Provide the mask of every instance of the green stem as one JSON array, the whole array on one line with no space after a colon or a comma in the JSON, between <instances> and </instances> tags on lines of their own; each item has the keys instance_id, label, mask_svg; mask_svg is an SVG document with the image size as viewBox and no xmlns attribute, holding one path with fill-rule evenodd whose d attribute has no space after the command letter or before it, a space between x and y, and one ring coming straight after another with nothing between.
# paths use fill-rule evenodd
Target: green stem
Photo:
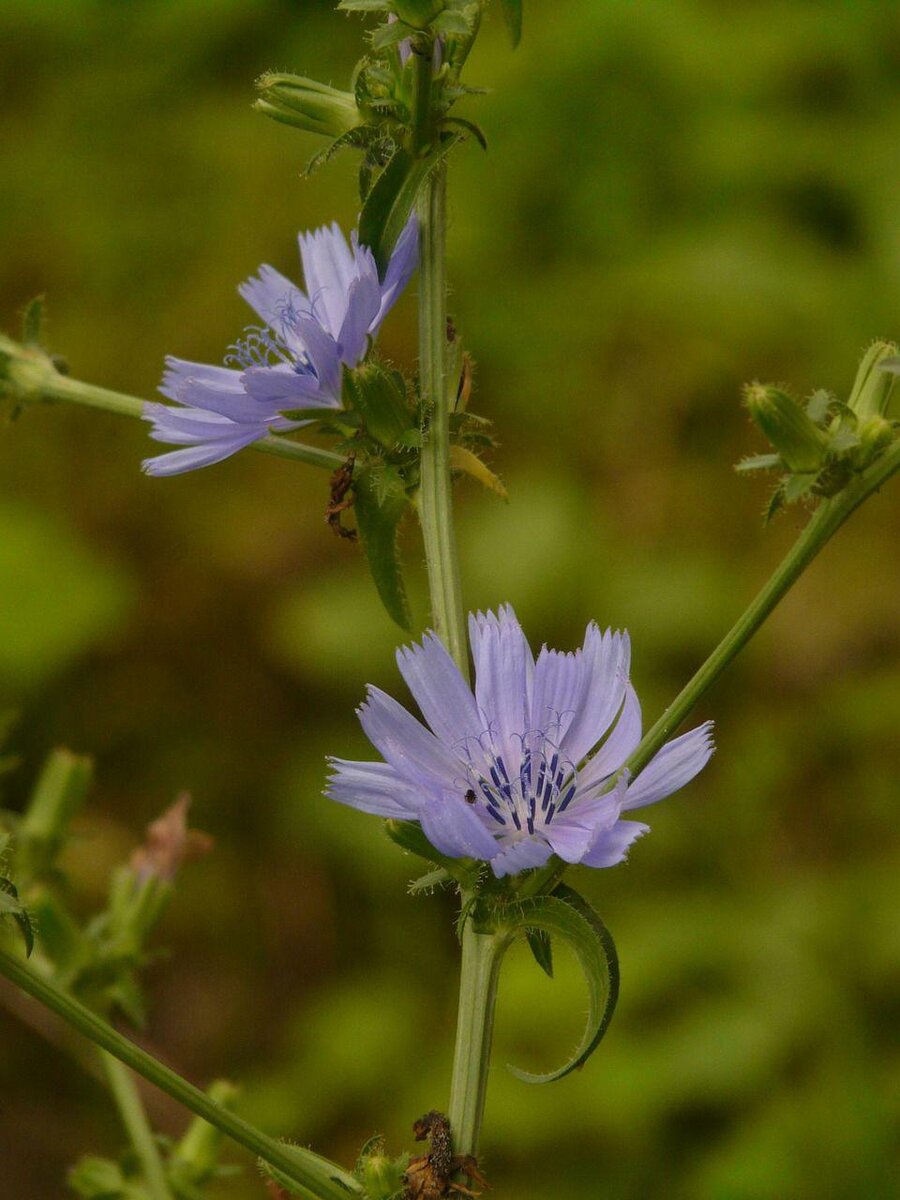
<instances>
[{"instance_id":1,"label":"green stem","mask_svg":"<svg viewBox=\"0 0 900 1200\"><path fill-rule=\"evenodd\" d=\"M119 1060L105 1050L100 1050L100 1056L112 1096L115 1101L141 1167L149 1196L153 1200L172 1200L158 1146L149 1123L133 1076Z\"/></svg>"},{"instance_id":2,"label":"green stem","mask_svg":"<svg viewBox=\"0 0 900 1200\"><path fill-rule=\"evenodd\" d=\"M797 580L852 513L900 467L900 443L885 454L869 470L832 499L822 502L791 549L761 590L709 657L646 734L625 765L635 776L642 770L755 634Z\"/></svg>"},{"instance_id":3,"label":"green stem","mask_svg":"<svg viewBox=\"0 0 900 1200\"><path fill-rule=\"evenodd\" d=\"M120 415L141 418L145 402L138 398L82 382L63 375L58 375L50 380L42 381L37 387L35 395L45 400L69 402ZM314 447L279 436L270 435L252 444L256 450L301 462L333 471L345 461L342 457L330 451Z\"/></svg>"},{"instance_id":4,"label":"green stem","mask_svg":"<svg viewBox=\"0 0 900 1200\"><path fill-rule=\"evenodd\" d=\"M455 1151L463 1155L476 1155L485 1103L499 972L501 961L509 940L506 935L477 933L471 920L466 920L462 935L462 954L459 1005L451 1090L448 1112Z\"/></svg>"},{"instance_id":5,"label":"green stem","mask_svg":"<svg viewBox=\"0 0 900 1200\"><path fill-rule=\"evenodd\" d=\"M347 1200L349 1195L361 1196L360 1184L340 1167L304 1148L280 1143L229 1111L125 1037L76 999L68 995L43 978L20 958L0 948L0 973L51 1010L97 1045L225 1134L282 1173L317 1200Z\"/></svg>"},{"instance_id":6,"label":"green stem","mask_svg":"<svg viewBox=\"0 0 900 1200\"><path fill-rule=\"evenodd\" d=\"M624 766L635 776L642 770L755 634L780 601L832 537L862 503L900 469L900 443L895 443L882 457L836 496L821 503L796 542L756 597L715 649L643 738ZM523 895L535 895L551 890L562 877L567 865L554 856L545 867L524 879L521 891Z\"/></svg>"},{"instance_id":7,"label":"green stem","mask_svg":"<svg viewBox=\"0 0 900 1200\"><path fill-rule=\"evenodd\" d=\"M446 382L446 290L445 261L446 211L446 170L443 163L428 177L419 206L420 251L419 334L421 395L430 420L422 452L419 515L423 535L434 628L464 676L468 678L468 658L452 503L450 459L449 398Z\"/></svg>"},{"instance_id":8,"label":"green stem","mask_svg":"<svg viewBox=\"0 0 900 1200\"><path fill-rule=\"evenodd\" d=\"M423 537L434 628L466 679L469 673L459 568L454 526L450 456L450 405L446 374L447 317L446 310L446 166L442 163L428 176L418 206L420 250L419 331L419 367L422 401L429 418L421 459L421 482L418 508ZM463 926L458 1019L448 1116L456 1152L465 1155L476 1153L484 1109L499 966L505 944L496 936L476 933L469 919ZM430 140L431 57L416 55L416 97L413 140L414 150L421 153ZM464 909L469 899L463 892L462 901Z\"/></svg>"}]
</instances>

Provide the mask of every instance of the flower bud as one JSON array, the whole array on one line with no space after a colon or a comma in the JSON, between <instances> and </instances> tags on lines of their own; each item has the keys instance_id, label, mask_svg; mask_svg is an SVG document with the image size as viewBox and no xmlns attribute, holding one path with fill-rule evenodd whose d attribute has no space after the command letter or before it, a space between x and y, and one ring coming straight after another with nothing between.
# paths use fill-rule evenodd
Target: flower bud
<instances>
[{"instance_id":1,"label":"flower bud","mask_svg":"<svg viewBox=\"0 0 900 1200\"><path fill-rule=\"evenodd\" d=\"M260 77L256 85L261 97L254 104L255 109L283 123L308 131L338 138L362 123L362 116L353 95L304 77L289 74L267 73Z\"/></svg>"},{"instance_id":2,"label":"flower bud","mask_svg":"<svg viewBox=\"0 0 900 1200\"><path fill-rule=\"evenodd\" d=\"M0 396L7 395L22 403L41 401L44 397L44 389L58 378L60 372L52 357L36 345L20 345L0 334Z\"/></svg>"},{"instance_id":3,"label":"flower bud","mask_svg":"<svg viewBox=\"0 0 900 1200\"><path fill-rule=\"evenodd\" d=\"M863 459L864 463L868 464L881 454L893 442L895 435L895 428L893 423L880 416L873 416L861 423L858 432Z\"/></svg>"},{"instance_id":4,"label":"flower bud","mask_svg":"<svg viewBox=\"0 0 900 1200\"><path fill-rule=\"evenodd\" d=\"M213 841L209 834L188 828L187 815L191 800L187 793L183 793L158 819L147 826L145 841L133 854L130 865L132 871L143 881L154 877L167 882L172 882L181 866L202 857L212 850Z\"/></svg>"},{"instance_id":5,"label":"flower bud","mask_svg":"<svg viewBox=\"0 0 900 1200\"><path fill-rule=\"evenodd\" d=\"M795 400L786 393L772 386L753 384L745 388L745 403L751 417L776 449L787 468L793 472L803 473L819 471L823 466L829 446L827 435L819 429Z\"/></svg>"},{"instance_id":6,"label":"flower bud","mask_svg":"<svg viewBox=\"0 0 900 1200\"><path fill-rule=\"evenodd\" d=\"M861 420L871 416L882 416L886 413L891 392L900 369L900 360L897 356L898 348L896 344L876 340L867 350L860 364L847 406L852 409Z\"/></svg>"},{"instance_id":7,"label":"flower bud","mask_svg":"<svg viewBox=\"0 0 900 1200\"><path fill-rule=\"evenodd\" d=\"M409 1161L407 1155L395 1160L385 1155L373 1155L366 1159L363 1175L366 1194L374 1200L389 1200L404 1191L404 1174Z\"/></svg>"},{"instance_id":8,"label":"flower bud","mask_svg":"<svg viewBox=\"0 0 900 1200\"><path fill-rule=\"evenodd\" d=\"M395 12L399 19L416 29L425 29L446 7L446 0L394 0L393 7Z\"/></svg>"}]
</instances>

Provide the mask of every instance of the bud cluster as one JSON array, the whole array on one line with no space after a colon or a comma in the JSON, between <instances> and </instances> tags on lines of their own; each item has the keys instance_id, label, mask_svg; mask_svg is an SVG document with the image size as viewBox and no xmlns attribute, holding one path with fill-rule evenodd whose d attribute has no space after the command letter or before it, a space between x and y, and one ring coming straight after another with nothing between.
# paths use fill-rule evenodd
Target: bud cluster
<instances>
[{"instance_id":1,"label":"bud cluster","mask_svg":"<svg viewBox=\"0 0 900 1200\"><path fill-rule=\"evenodd\" d=\"M889 408L896 377L900 372L900 360L894 343L874 342L864 356L846 404L825 390L816 391L804 405L782 388L755 383L745 388L744 403L752 419L769 440L776 452L747 458L737 465L738 471L773 470L783 472L766 509L766 521L789 503L833 497L873 464L897 438L900 422L889 417Z\"/></svg>"}]
</instances>

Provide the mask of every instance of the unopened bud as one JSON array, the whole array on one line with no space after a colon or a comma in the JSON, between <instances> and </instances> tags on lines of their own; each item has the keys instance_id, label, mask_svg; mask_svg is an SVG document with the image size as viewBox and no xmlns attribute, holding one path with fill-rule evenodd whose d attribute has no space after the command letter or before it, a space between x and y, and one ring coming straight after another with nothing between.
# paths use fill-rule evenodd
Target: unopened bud
<instances>
[{"instance_id":1,"label":"unopened bud","mask_svg":"<svg viewBox=\"0 0 900 1200\"><path fill-rule=\"evenodd\" d=\"M800 473L819 471L824 463L829 446L827 435L817 427L800 405L788 394L772 386L753 384L745 388L745 403L751 417L773 445L789 470Z\"/></svg>"},{"instance_id":2,"label":"unopened bud","mask_svg":"<svg viewBox=\"0 0 900 1200\"><path fill-rule=\"evenodd\" d=\"M380 1148L363 1158L361 1165L362 1180L366 1195L373 1200L388 1200L404 1191L404 1176L409 1164L409 1155L404 1155L398 1158L391 1158Z\"/></svg>"},{"instance_id":3,"label":"unopened bud","mask_svg":"<svg viewBox=\"0 0 900 1200\"><path fill-rule=\"evenodd\" d=\"M153 877L169 882L173 880L181 866L204 856L212 850L213 840L209 834L188 828L187 815L192 798L185 792L156 820L147 826L145 840L132 856L130 865L141 881Z\"/></svg>"},{"instance_id":4,"label":"unopened bud","mask_svg":"<svg viewBox=\"0 0 900 1200\"><path fill-rule=\"evenodd\" d=\"M256 85L261 97L254 104L255 109L283 123L308 131L337 138L362 124L362 116L353 95L307 78L289 74L267 73L260 77Z\"/></svg>"},{"instance_id":5,"label":"unopened bud","mask_svg":"<svg viewBox=\"0 0 900 1200\"><path fill-rule=\"evenodd\" d=\"M886 413L892 389L900 372L900 361L897 344L878 341L869 346L860 364L847 405L854 411L861 420L871 416L882 416Z\"/></svg>"},{"instance_id":6,"label":"unopened bud","mask_svg":"<svg viewBox=\"0 0 900 1200\"><path fill-rule=\"evenodd\" d=\"M891 444L895 437L895 427L893 423L880 416L873 416L860 424L858 432L865 462L870 462Z\"/></svg>"}]
</instances>

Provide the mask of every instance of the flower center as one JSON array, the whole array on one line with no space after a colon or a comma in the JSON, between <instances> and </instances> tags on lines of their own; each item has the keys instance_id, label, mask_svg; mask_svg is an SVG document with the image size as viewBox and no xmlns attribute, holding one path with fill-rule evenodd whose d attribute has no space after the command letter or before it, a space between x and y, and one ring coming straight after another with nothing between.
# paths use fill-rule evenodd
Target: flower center
<instances>
[{"instance_id":1,"label":"flower center","mask_svg":"<svg viewBox=\"0 0 900 1200\"><path fill-rule=\"evenodd\" d=\"M497 748L492 733L487 731L466 744L463 754L467 762L466 795L469 802L481 802L492 819L502 826L531 834L539 827L548 825L556 814L565 810L573 799L577 788L575 764L563 756L555 742L543 731L535 731L521 736L520 765L515 769Z\"/></svg>"}]
</instances>

